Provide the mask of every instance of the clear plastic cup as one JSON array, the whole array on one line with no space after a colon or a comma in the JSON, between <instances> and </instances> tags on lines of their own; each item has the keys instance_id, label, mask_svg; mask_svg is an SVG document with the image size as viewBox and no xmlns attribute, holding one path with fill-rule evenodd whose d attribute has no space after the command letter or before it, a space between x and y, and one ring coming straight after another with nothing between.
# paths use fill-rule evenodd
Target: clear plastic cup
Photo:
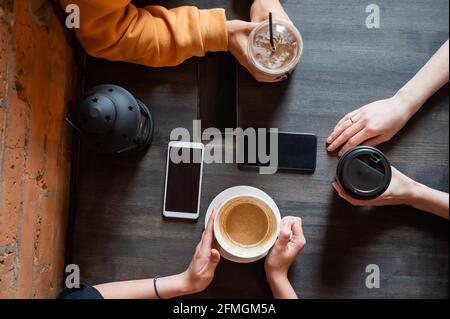
<instances>
[{"instance_id":1,"label":"clear plastic cup","mask_svg":"<svg viewBox=\"0 0 450 319\"><path fill-rule=\"evenodd\" d=\"M268 75L279 76L287 74L294 70L299 63L303 50L303 42L301 34L295 26L289 21L274 19L272 25L274 44L273 48L270 41L270 24L268 19L254 28L250 34L248 44L248 52L250 59L255 67L262 72Z\"/></svg>"}]
</instances>

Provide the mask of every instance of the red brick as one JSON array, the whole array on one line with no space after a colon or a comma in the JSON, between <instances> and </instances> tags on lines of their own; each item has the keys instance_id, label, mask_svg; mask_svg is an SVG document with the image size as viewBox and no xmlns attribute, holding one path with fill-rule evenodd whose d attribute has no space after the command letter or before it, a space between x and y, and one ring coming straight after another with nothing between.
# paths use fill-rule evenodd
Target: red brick
<instances>
[{"instance_id":1,"label":"red brick","mask_svg":"<svg viewBox=\"0 0 450 319\"><path fill-rule=\"evenodd\" d=\"M3 104L3 100L6 94L7 90L7 73L9 44L8 37L9 32L7 24L0 22L0 109Z\"/></svg>"},{"instance_id":2,"label":"red brick","mask_svg":"<svg viewBox=\"0 0 450 319\"><path fill-rule=\"evenodd\" d=\"M0 256L0 299L12 298L14 293L15 278L14 269L14 263L16 255L12 252L8 252Z\"/></svg>"},{"instance_id":3,"label":"red brick","mask_svg":"<svg viewBox=\"0 0 450 319\"><path fill-rule=\"evenodd\" d=\"M4 133L4 128L3 126L5 113L3 108L0 105L0 164L2 161L3 148L4 140L3 141ZM1 207L1 202L0 204L0 209ZM0 186L0 190L1 192L1 188ZM1 166L0 169L1 171ZM0 184L1 186L1 181ZM0 175L1 177L1 173Z\"/></svg>"},{"instance_id":4,"label":"red brick","mask_svg":"<svg viewBox=\"0 0 450 319\"><path fill-rule=\"evenodd\" d=\"M37 299L48 298L49 296L50 291L53 287L53 283L51 283L51 278L53 270L54 271L53 267L50 265L39 270L36 276L37 277L34 284L34 289L33 298L39 298Z\"/></svg>"},{"instance_id":5,"label":"red brick","mask_svg":"<svg viewBox=\"0 0 450 319\"><path fill-rule=\"evenodd\" d=\"M17 291L17 296L21 298L28 298L32 296L32 291L33 271L41 237L48 235L41 232L42 221L45 215L53 215L53 211L45 211L42 204L45 190L42 186L46 179L45 163L47 158L45 142L47 138L47 131L49 124L49 102L48 104L49 68L47 37L48 33L39 28L33 28L33 68L29 70L29 75L35 80L31 90L31 111L30 118L29 139L27 147L27 158L25 164L25 172L26 178L23 197L23 223L21 231L21 241L19 247L20 252L19 265L19 273ZM52 250L51 247L47 247L50 255ZM50 178L56 178L56 175Z\"/></svg>"},{"instance_id":6,"label":"red brick","mask_svg":"<svg viewBox=\"0 0 450 319\"><path fill-rule=\"evenodd\" d=\"M41 173L45 173L44 168L46 157L44 143L49 123L49 105L48 101L49 83L49 71L48 44L45 33L35 29L34 38L35 53L34 51L35 60L34 67L30 72L35 80L31 89L31 98L32 102L31 107L30 125L29 138L28 153L33 155L28 157L26 165L26 172L31 175L36 176ZM36 79L47 79L47 81L40 81Z\"/></svg>"},{"instance_id":7,"label":"red brick","mask_svg":"<svg viewBox=\"0 0 450 319\"><path fill-rule=\"evenodd\" d=\"M43 198L43 205L45 213L42 220L39 255L38 262L46 264L50 263L55 253L53 249L54 241L57 225L66 212L61 210L64 208L62 203L65 199L58 190L58 184L67 176L67 172L61 172L58 167L60 158L64 112L64 110L59 106L64 105L65 81L65 75L64 48L57 44L54 39L55 33L50 33L50 47L49 64L52 65L49 84L48 117L49 126L47 128L46 135L45 174L40 182L40 186L47 195Z\"/></svg>"},{"instance_id":8,"label":"red brick","mask_svg":"<svg viewBox=\"0 0 450 319\"><path fill-rule=\"evenodd\" d=\"M12 91L5 103L4 108L0 107L0 130L4 119L7 123L2 141L0 133L0 154L4 155L0 162L0 247L14 247L12 253L15 257L8 257L8 267L0 267L0 288L1 296L24 298L43 298L54 297L59 292L64 268L64 251L68 212L70 161L68 150L70 130L64 122L65 109L69 96L73 99L73 59L71 49L64 34L65 30L53 13L48 16L43 12L39 19L30 15L29 1L14 1L14 25L7 34L10 42L0 43L0 51L5 50L13 53L11 57L13 61L0 60L0 93L6 92L7 87L1 85L2 77ZM13 68L7 77L3 68L8 62ZM4 39L4 28L0 21L0 39Z\"/></svg>"},{"instance_id":9,"label":"red brick","mask_svg":"<svg viewBox=\"0 0 450 319\"><path fill-rule=\"evenodd\" d=\"M40 63L38 59L36 60L34 45L33 20L28 11L28 1L15 1L15 22L12 34L12 49L14 53L14 72L13 70L14 84L21 99L25 101L30 107L31 101L31 94L30 92L35 82L46 82L46 79L39 79L35 78L30 74L32 71L35 63Z\"/></svg>"},{"instance_id":10,"label":"red brick","mask_svg":"<svg viewBox=\"0 0 450 319\"><path fill-rule=\"evenodd\" d=\"M27 108L23 101L18 99L16 91L13 91L10 98L8 121L8 125L5 132L6 134L4 148L2 174L2 189L0 216L0 245L9 245L16 241L17 235L17 230L22 203L21 200L21 185L23 177L23 171L25 160L25 143L27 128L27 123L26 116Z\"/></svg>"},{"instance_id":11,"label":"red brick","mask_svg":"<svg viewBox=\"0 0 450 319\"><path fill-rule=\"evenodd\" d=\"M24 195L23 199L24 203L24 208L21 232L21 239L19 245L19 257L18 268L19 272L17 284L17 298L31 298L32 294L33 272L34 267L36 246L39 245L41 221L38 212L41 200L39 196L40 191L34 180L30 179L26 179L24 187Z\"/></svg>"}]
</instances>

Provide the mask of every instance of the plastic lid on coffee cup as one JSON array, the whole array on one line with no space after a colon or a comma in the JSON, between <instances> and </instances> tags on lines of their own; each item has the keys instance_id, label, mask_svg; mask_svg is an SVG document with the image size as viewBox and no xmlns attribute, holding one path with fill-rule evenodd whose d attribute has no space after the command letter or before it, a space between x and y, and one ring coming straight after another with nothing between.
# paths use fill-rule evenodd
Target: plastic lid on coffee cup
<instances>
[{"instance_id":1,"label":"plastic lid on coffee cup","mask_svg":"<svg viewBox=\"0 0 450 319\"><path fill-rule=\"evenodd\" d=\"M303 43L301 35L297 28L293 24L288 21L274 19L272 25L274 44L273 48L270 40L270 27L269 20L263 22L254 28L249 37L248 48L249 55L252 62L259 70L272 75L285 74L293 70L299 62L303 49Z\"/></svg>"},{"instance_id":2,"label":"plastic lid on coffee cup","mask_svg":"<svg viewBox=\"0 0 450 319\"><path fill-rule=\"evenodd\" d=\"M360 199L373 199L383 194L390 184L391 178L391 167L389 162L385 155L379 150L373 147L365 146L360 146L352 149L342 156L337 167L337 178L340 183L346 192L353 197Z\"/></svg>"}]
</instances>

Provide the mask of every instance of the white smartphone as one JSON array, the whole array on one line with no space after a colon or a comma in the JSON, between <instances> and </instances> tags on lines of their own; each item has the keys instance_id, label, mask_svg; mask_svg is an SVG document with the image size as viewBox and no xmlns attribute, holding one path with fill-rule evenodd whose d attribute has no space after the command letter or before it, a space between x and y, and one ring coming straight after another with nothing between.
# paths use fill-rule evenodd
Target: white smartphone
<instances>
[{"instance_id":1,"label":"white smartphone","mask_svg":"<svg viewBox=\"0 0 450 319\"><path fill-rule=\"evenodd\" d=\"M163 215L167 217L189 219L198 219L200 206L202 177L204 150L204 145L200 143L183 142L171 141L168 146L166 169L164 198L163 211Z\"/></svg>"}]
</instances>

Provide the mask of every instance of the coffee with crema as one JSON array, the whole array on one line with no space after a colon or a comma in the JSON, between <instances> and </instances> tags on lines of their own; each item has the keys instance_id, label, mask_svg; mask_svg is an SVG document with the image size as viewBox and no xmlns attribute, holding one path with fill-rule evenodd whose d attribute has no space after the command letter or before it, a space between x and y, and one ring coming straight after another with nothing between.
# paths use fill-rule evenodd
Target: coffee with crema
<instances>
[{"instance_id":1,"label":"coffee with crema","mask_svg":"<svg viewBox=\"0 0 450 319\"><path fill-rule=\"evenodd\" d=\"M219 220L220 230L224 238L230 245L242 248L248 248L262 246L268 241L276 230L277 226L276 219L270 207L262 201L256 198L248 196L242 196L233 199L223 205L220 210Z\"/></svg>"}]
</instances>

